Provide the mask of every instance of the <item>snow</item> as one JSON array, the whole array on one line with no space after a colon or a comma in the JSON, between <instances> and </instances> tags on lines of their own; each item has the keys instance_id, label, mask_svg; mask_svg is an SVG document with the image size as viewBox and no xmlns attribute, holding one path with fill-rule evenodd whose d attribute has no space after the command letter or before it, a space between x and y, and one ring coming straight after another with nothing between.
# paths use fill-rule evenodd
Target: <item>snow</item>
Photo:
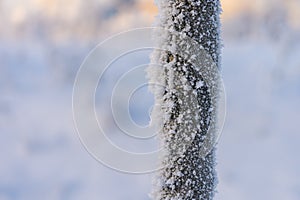
<instances>
[{"instance_id":1,"label":"snow","mask_svg":"<svg viewBox=\"0 0 300 200\"><path fill-rule=\"evenodd\" d=\"M204 82L203 81L199 81L196 83L196 87L197 89L203 87L204 86Z\"/></svg>"}]
</instances>

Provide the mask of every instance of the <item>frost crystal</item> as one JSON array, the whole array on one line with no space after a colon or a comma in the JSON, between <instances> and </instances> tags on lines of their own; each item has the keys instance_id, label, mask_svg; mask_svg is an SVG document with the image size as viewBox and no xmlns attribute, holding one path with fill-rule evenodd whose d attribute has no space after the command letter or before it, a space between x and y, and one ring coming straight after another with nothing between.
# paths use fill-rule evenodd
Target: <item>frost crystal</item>
<instances>
[{"instance_id":1,"label":"frost crystal","mask_svg":"<svg viewBox=\"0 0 300 200\"><path fill-rule=\"evenodd\" d=\"M152 196L154 200L209 200L213 199L217 180L215 169L215 151L213 148L205 157L201 157L199 153L203 144L204 140L212 140L207 133L210 126L213 126L215 117L214 103L216 99L211 90L214 89L215 82L213 74L209 74L211 63L207 57L199 58L197 52L204 49L216 66L220 68L220 36L219 29L220 25L219 21L220 7L219 0L162 0L157 2L160 10L158 26L168 30L168 34L163 34L157 35L157 41L162 50L155 50L152 55L152 63L160 63L161 67L150 67L148 70L148 75L151 82L155 82L165 88L153 86L151 89L155 96L156 106L153 111L152 118L155 123L162 123L162 129L159 135L162 145L166 154L162 155L161 162L164 168L160 170L155 181L155 187ZM193 45L187 42L188 37L192 39L199 45L197 49L193 49ZM200 59L203 66L193 66L193 60ZM209 69L207 74L201 72L201 67ZM180 33L179 37L174 33Z\"/></svg>"}]
</instances>

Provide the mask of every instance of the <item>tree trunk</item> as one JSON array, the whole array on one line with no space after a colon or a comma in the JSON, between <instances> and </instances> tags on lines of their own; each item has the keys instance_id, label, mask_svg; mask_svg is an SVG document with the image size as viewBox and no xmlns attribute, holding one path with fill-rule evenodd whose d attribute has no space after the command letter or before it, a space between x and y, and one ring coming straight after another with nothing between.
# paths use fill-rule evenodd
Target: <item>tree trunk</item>
<instances>
[{"instance_id":1,"label":"tree trunk","mask_svg":"<svg viewBox=\"0 0 300 200\"><path fill-rule=\"evenodd\" d=\"M160 15L158 27L168 30L167 34L160 36L159 45L163 47L167 46L172 48L165 50L156 50L153 55L152 61L161 64L160 71L155 74L150 74L150 78L155 79L161 78L160 82L164 86L164 90L155 89L156 102L159 106L162 124L162 129L159 134L165 153L161 159L162 168L159 172L155 181L155 187L151 197L156 200L209 200L213 199L216 187L217 179L215 169L215 149L211 148L204 156L200 153L204 141L209 137L208 132L209 128L214 122L214 97L211 92L207 77L200 73L199 66L194 66L192 62L180 53L178 51L191 53L188 45L180 44L181 35L175 38L171 36L176 32L195 41L199 46L199 50L203 49L219 69L220 63L219 14L221 10L219 0L160 0L159 5Z\"/></svg>"}]
</instances>

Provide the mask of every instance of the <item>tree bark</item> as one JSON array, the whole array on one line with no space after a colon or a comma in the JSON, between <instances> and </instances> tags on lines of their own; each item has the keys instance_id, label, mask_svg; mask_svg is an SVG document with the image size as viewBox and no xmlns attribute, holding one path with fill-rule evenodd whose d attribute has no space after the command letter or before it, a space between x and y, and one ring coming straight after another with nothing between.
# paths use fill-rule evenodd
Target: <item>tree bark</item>
<instances>
[{"instance_id":1,"label":"tree bark","mask_svg":"<svg viewBox=\"0 0 300 200\"><path fill-rule=\"evenodd\" d=\"M152 195L153 199L158 200L209 200L213 199L216 188L217 179L215 168L215 148L212 148L204 157L200 155L201 146L208 135L207 133L210 125L214 123L213 118L214 113L212 112L214 105L211 93L205 78L199 71L196 66L182 55L171 50L165 50L161 51L156 51L156 55L153 59L161 65L160 77L165 88L160 93L156 91L156 97L159 102L161 111L162 129L159 134L165 153L162 157L161 163L163 167L158 173ZM178 38L174 41L172 38L173 33L177 32L195 41L199 44L199 49L204 49L218 68L220 68L220 36L219 31L220 27L219 16L221 10L219 0L161 0L159 3L160 16L158 26L167 30L169 35L164 36L160 43L161 46L175 46L188 53L189 47L179 44ZM192 99L194 94L195 101Z\"/></svg>"}]
</instances>

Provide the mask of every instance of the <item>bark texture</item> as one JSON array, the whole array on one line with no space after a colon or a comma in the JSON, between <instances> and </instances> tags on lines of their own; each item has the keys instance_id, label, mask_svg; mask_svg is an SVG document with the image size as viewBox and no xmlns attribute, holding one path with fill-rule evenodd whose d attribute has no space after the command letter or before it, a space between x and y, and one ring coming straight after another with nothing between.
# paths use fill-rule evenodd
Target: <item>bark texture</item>
<instances>
[{"instance_id":1,"label":"bark texture","mask_svg":"<svg viewBox=\"0 0 300 200\"><path fill-rule=\"evenodd\" d=\"M155 188L152 195L153 199L158 200L209 200L213 199L216 187L217 180L215 168L215 150L214 148L203 158L200 153L203 143L209 136L207 133L209 128L214 122L214 99L208 86L207 80L215 77L205 78L198 66L194 66L192 60L178 52L185 52L193 58L195 49L191 49L184 38L190 38L198 44L200 49L204 50L219 69L220 65L220 36L219 32L220 26L219 20L220 8L219 0L161 0L158 4L160 12L158 26L169 31L167 34L161 36L160 45L161 46L171 50L164 50L155 52L154 60L161 64L160 72L155 75L164 81L160 82L165 88L156 93L156 97L159 102L161 111L162 131L159 133L165 153L161 159L163 167L159 172L155 182ZM182 36L174 37L175 32Z\"/></svg>"}]
</instances>

